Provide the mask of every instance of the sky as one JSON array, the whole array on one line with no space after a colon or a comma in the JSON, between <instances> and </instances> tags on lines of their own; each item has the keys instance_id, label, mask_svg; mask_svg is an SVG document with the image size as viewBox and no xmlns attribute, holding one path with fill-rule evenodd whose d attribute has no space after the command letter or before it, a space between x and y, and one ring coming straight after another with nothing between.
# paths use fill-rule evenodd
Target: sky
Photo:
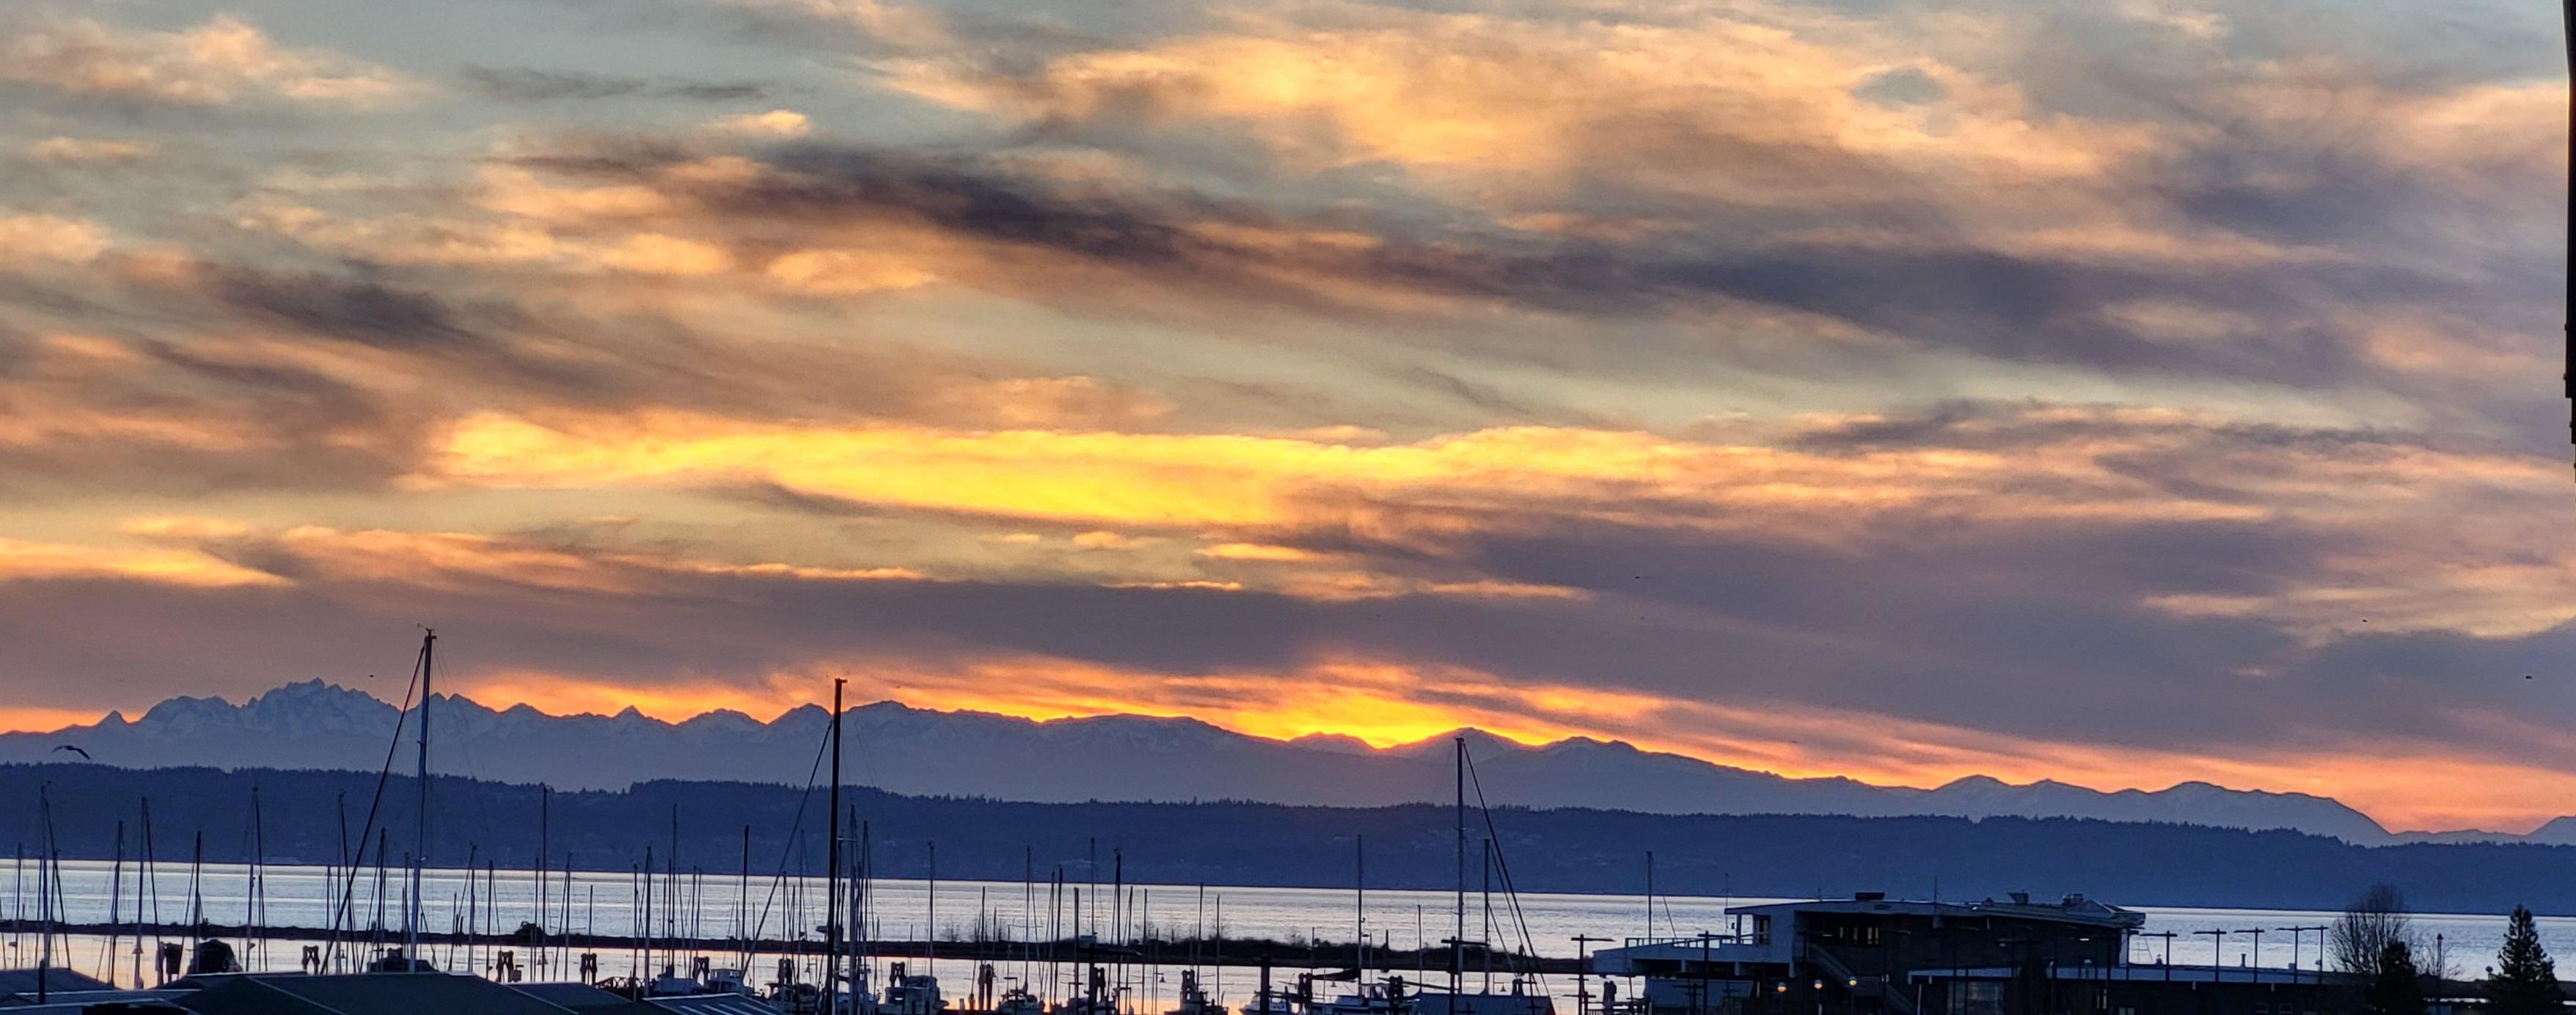
<instances>
[{"instance_id":1,"label":"sky","mask_svg":"<svg viewBox=\"0 0 2576 1015\"><path fill-rule=\"evenodd\" d=\"M1469 724L1527 741L1594 736L1770 771L1929 786L1970 774L2154 789L2182 780L2336 796L2397 829L2525 829L2576 809L2576 498L2559 383L2567 85L2556 12L2534 3L1792 0L1530 2L693 0L33 1L0 8L0 728L49 728L181 694L242 696L314 676L396 697L423 624L440 630L441 688L552 711L777 712L849 676L859 697L1024 715L1183 714L1268 737L1332 731L1390 744Z\"/></svg>"}]
</instances>

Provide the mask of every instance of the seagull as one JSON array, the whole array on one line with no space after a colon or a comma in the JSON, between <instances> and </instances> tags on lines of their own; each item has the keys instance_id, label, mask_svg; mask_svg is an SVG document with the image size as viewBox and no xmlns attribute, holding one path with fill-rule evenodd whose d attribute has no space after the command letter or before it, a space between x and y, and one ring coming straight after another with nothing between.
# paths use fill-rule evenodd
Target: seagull
<instances>
[{"instance_id":1,"label":"seagull","mask_svg":"<svg viewBox=\"0 0 2576 1015\"><path fill-rule=\"evenodd\" d=\"M85 760L94 760L88 752L82 748L72 745L67 744L63 745L59 745L52 750L59 752L67 751L79 754Z\"/></svg>"}]
</instances>

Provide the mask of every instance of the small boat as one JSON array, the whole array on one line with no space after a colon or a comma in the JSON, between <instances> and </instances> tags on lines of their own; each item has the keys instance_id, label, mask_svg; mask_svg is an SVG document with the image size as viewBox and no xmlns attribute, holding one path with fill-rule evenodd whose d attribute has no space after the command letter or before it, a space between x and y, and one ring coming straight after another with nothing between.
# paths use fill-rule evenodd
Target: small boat
<instances>
[{"instance_id":1,"label":"small boat","mask_svg":"<svg viewBox=\"0 0 2576 1015\"><path fill-rule=\"evenodd\" d=\"M1275 991L1258 993L1254 1000L1245 1004L1240 1011L1240 1015L1296 1015L1296 1009L1287 996Z\"/></svg>"},{"instance_id":2,"label":"small boat","mask_svg":"<svg viewBox=\"0 0 2576 1015\"><path fill-rule=\"evenodd\" d=\"M1552 999L1543 994L1528 993L1522 980L1516 976L1509 993L1467 992L1453 993L1427 989L1418 992L1411 998L1414 1015L1555 1015Z\"/></svg>"},{"instance_id":3,"label":"small boat","mask_svg":"<svg viewBox=\"0 0 2576 1015\"><path fill-rule=\"evenodd\" d=\"M1070 998L1051 1007L1047 1015L1123 1015L1113 993L1110 997L1095 998L1081 997Z\"/></svg>"},{"instance_id":4,"label":"small boat","mask_svg":"<svg viewBox=\"0 0 2576 1015\"><path fill-rule=\"evenodd\" d=\"M947 1004L941 993L939 982L934 976L908 974L904 963L894 963L889 973L888 982L876 1010L882 1015L936 1015L946 1009Z\"/></svg>"},{"instance_id":5,"label":"small boat","mask_svg":"<svg viewBox=\"0 0 2576 1015\"><path fill-rule=\"evenodd\" d=\"M646 997L673 997L701 995L711 992L706 985L695 979L678 975L673 967L667 965L643 988Z\"/></svg>"},{"instance_id":6,"label":"small boat","mask_svg":"<svg viewBox=\"0 0 2576 1015\"><path fill-rule=\"evenodd\" d=\"M1406 982L1400 977L1390 977L1378 983L1356 983L1352 993L1340 994L1327 1001L1310 1001L1306 1007L1306 1015L1413 1015L1413 997L1406 992Z\"/></svg>"},{"instance_id":7,"label":"small boat","mask_svg":"<svg viewBox=\"0 0 2576 1015\"><path fill-rule=\"evenodd\" d=\"M1026 988L1014 986L1008 989L1001 995L994 1008L994 1015L1045 1015L1045 1004Z\"/></svg>"},{"instance_id":8,"label":"small boat","mask_svg":"<svg viewBox=\"0 0 2576 1015\"><path fill-rule=\"evenodd\" d=\"M436 967L426 960L418 960L407 958L402 947L385 948L380 955L368 964L367 971L375 973L437 972Z\"/></svg>"},{"instance_id":9,"label":"small boat","mask_svg":"<svg viewBox=\"0 0 2576 1015\"><path fill-rule=\"evenodd\" d=\"M1091 966L1088 973L1088 990L1049 1008L1049 1015L1124 1015L1121 1002L1124 988L1106 983L1105 971L1100 966Z\"/></svg>"},{"instance_id":10,"label":"small boat","mask_svg":"<svg viewBox=\"0 0 2576 1015\"><path fill-rule=\"evenodd\" d=\"M1168 1015L1227 1015L1227 1008L1211 999L1201 987L1195 970L1183 970L1181 974L1180 996L1179 1005Z\"/></svg>"}]
</instances>

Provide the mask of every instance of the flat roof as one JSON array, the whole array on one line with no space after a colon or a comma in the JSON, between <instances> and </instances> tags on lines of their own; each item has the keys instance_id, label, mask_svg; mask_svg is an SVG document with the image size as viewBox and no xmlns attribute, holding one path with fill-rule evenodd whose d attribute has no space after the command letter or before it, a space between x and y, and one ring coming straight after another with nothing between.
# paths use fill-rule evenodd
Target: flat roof
<instances>
[{"instance_id":1,"label":"flat roof","mask_svg":"<svg viewBox=\"0 0 2576 1015\"><path fill-rule=\"evenodd\" d=\"M295 974L244 974L209 987L184 999L183 1006L206 1015L280 1015L286 1013L357 1015L454 1015L468 1011L477 1015L562 1015L569 1010L480 977L443 973L392 973L310 976Z\"/></svg>"},{"instance_id":2,"label":"flat roof","mask_svg":"<svg viewBox=\"0 0 2576 1015\"><path fill-rule=\"evenodd\" d=\"M1983 916L2066 923L2117 929L2134 928L2143 925L2145 915L2080 896L2071 896L2058 903L1984 900L1962 903L1894 900L1879 898L1856 898L1764 904L1728 908L1728 914L1774 916L1808 913L1914 915L1919 916Z\"/></svg>"},{"instance_id":3,"label":"flat roof","mask_svg":"<svg viewBox=\"0 0 2576 1015\"><path fill-rule=\"evenodd\" d=\"M2354 974L2242 966L2222 967L2171 965L2059 965L2045 969L2046 977L2060 981L2082 981L2208 983L2315 986L2357 984L2365 979ZM1949 979L2002 980L2028 975L2026 970L2005 966L1922 969L1911 972L1908 978L1918 981Z\"/></svg>"}]
</instances>

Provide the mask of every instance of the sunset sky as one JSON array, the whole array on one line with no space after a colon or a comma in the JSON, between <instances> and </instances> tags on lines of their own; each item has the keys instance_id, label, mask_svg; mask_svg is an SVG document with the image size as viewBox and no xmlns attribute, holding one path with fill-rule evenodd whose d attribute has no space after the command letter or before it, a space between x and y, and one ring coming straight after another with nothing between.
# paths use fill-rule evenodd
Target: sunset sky
<instances>
[{"instance_id":1,"label":"sunset sky","mask_svg":"<svg viewBox=\"0 0 2576 1015\"><path fill-rule=\"evenodd\" d=\"M1538 2L686 0L35 2L0 7L0 728L49 728L185 693L233 698L316 676L396 698L422 623L438 627L447 689L551 710L780 711L849 674L859 697L1030 715L1185 714L1262 736L1339 732L1391 744L1469 723L1529 742L1588 735L1779 772L1931 786L1967 774L2157 789L2183 779L2335 795L2396 828L2526 828L2576 809L2576 500L2559 379L2566 84L2557 10L2483 0Z\"/></svg>"}]
</instances>

